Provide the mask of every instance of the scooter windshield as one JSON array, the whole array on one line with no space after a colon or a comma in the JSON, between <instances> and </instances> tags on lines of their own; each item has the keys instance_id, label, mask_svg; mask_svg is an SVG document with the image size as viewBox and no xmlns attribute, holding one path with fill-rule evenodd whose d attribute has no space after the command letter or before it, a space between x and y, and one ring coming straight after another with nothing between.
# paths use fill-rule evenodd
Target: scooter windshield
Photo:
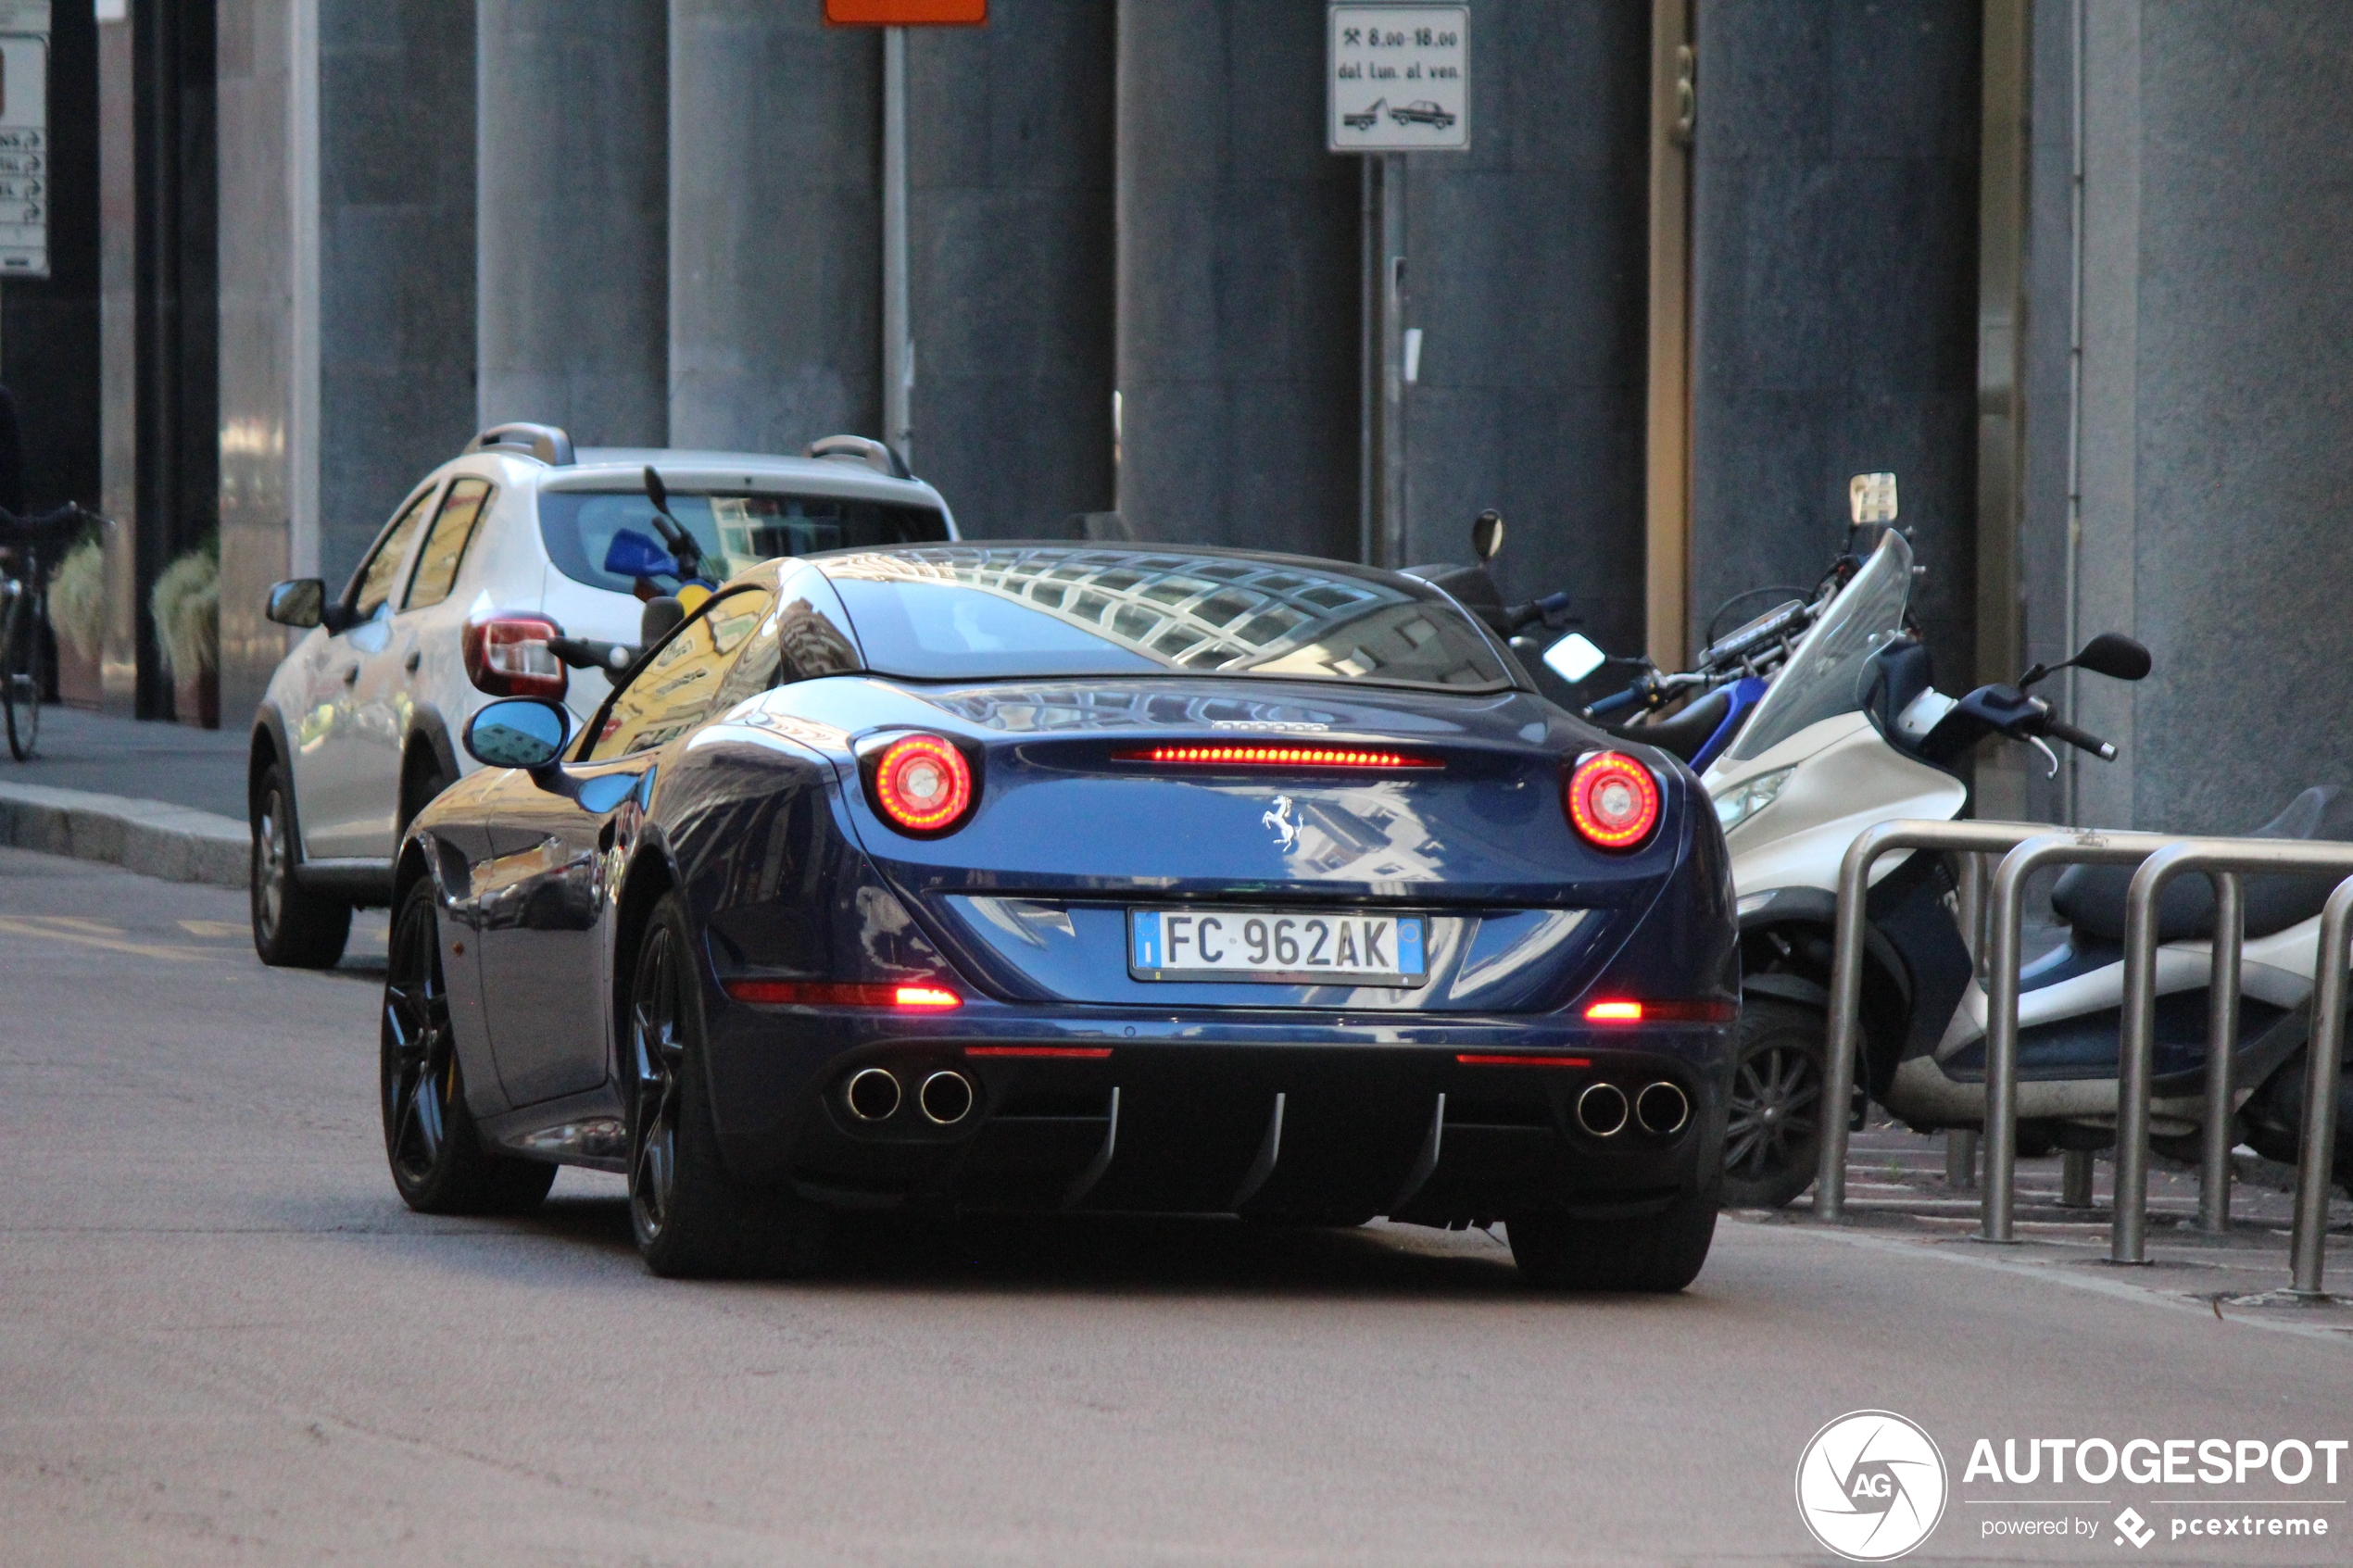
<instances>
[{"instance_id":1,"label":"scooter windshield","mask_svg":"<svg viewBox=\"0 0 2353 1568\"><path fill-rule=\"evenodd\" d=\"M1872 655L1901 633L1912 577L1913 554L1903 535L1889 528L1870 558L1802 641L1725 759L1733 762L1751 760L1819 721L1859 709L1863 704Z\"/></svg>"}]
</instances>

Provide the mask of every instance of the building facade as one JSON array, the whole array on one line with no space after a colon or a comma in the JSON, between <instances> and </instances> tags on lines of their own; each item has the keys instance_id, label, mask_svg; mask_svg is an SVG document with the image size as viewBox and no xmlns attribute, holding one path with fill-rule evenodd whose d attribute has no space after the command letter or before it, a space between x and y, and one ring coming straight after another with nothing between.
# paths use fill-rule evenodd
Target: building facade
<instances>
[{"instance_id":1,"label":"building facade","mask_svg":"<svg viewBox=\"0 0 2353 1568\"><path fill-rule=\"evenodd\" d=\"M979 537L1069 536L1089 531L1408 561L1464 557L1469 519L1494 506L1512 525L1502 571L1515 596L1566 588L1604 647L1682 658L1744 591L1813 582L1843 540L1847 475L1893 469L1926 574L1915 605L1948 690L2002 677L2107 628L2150 643L2158 672L2137 689L2082 680L2074 713L2124 753L2045 780L2016 757L1981 763L1981 810L2184 830L2249 826L2304 784L2353 778L2353 741L2255 685L2259 667L2329 693L2347 666L2337 521L2348 403L2334 364L2353 245L2339 193L2353 10L2321 0L1470 0L1471 147L1378 161L1325 150L1326 7L1310 0L996 0L984 28L915 30L905 42L910 456ZM820 0L137 0L98 6L87 54L94 126L97 466L119 533L109 701L163 712L138 606L159 563L214 524L222 543L223 722L240 722L284 645L258 606L279 576L345 576L407 487L488 421L561 423L582 443L793 450L834 431L884 432L885 38L823 23ZM9 370L31 285L0 284Z\"/></svg>"}]
</instances>

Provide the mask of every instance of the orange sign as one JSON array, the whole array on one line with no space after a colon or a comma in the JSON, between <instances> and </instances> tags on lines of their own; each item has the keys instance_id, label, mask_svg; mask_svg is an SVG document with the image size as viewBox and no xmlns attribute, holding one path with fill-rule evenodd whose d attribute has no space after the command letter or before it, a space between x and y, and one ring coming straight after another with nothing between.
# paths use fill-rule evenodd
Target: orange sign
<instances>
[{"instance_id":1,"label":"orange sign","mask_svg":"<svg viewBox=\"0 0 2353 1568\"><path fill-rule=\"evenodd\" d=\"M987 21L987 0L824 0L824 19L828 24L877 26L980 25Z\"/></svg>"}]
</instances>

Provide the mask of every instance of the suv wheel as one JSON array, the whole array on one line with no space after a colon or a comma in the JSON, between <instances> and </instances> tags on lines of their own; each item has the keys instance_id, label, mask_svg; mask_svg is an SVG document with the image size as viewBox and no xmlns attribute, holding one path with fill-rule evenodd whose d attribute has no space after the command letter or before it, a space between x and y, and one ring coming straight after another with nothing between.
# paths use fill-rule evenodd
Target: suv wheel
<instances>
[{"instance_id":1,"label":"suv wheel","mask_svg":"<svg viewBox=\"0 0 2353 1568\"><path fill-rule=\"evenodd\" d=\"M294 877L299 859L292 813L293 795L283 763L273 761L263 771L251 797L252 848L249 904L255 948L263 962L271 966L316 969L331 968L339 961L347 940L352 916L350 905L305 891Z\"/></svg>"}]
</instances>

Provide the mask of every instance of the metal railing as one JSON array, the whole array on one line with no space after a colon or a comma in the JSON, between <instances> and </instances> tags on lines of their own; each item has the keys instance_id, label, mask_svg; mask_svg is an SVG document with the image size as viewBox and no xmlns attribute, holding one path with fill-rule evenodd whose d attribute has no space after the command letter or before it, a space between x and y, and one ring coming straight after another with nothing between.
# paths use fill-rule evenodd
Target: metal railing
<instances>
[{"instance_id":1,"label":"metal railing","mask_svg":"<svg viewBox=\"0 0 2353 1568\"><path fill-rule=\"evenodd\" d=\"M2110 1258L2119 1264L2145 1262L2147 1148L2154 1072L2158 915L2163 891L2178 875L2201 872L2213 877L2217 891L2210 989L2200 1221L2208 1229L2227 1229L2229 1163L2233 1099L2230 1060L2236 1043L2244 905L2237 876L2246 873L2331 872L2353 878L2353 845L2294 840L2202 837L2177 839L2144 861L2128 888L2119 1091L2117 1168ZM2317 944L2312 1020L2292 1255L2296 1292L2320 1295L2328 1189L2333 1173L2337 1067L2342 1054L2347 910L2353 911L2353 879L2334 890L2325 907Z\"/></svg>"},{"instance_id":2,"label":"metal railing","mask_svg":"<svg viewBox=\"0 0 2353 1568\"><path fill-rule=\"evenodd\" d=\"M1859 1036L1861 971L1868 923L1866 907L1870 870L1886 854L1922 849L1969 851L1962 891L1963 926L1974 937L1984 877L1979 853L2010 848L2051 831L2048 823L1903 820L1878 824L1856 837L1842 862L1838 892L1820 1145L1814 1203L1814 1215L1828 1222L1843 1216L1845 1167L1849 1139L1848 1116Z\"/></svg>"},{"instance_id":3,"label":"metal railing","mask_svg":"<svg viewBox=\"0 0 2353 1568\"><path fill-rule=\"evenodd\" d=\"M2013 846L1995 872L1989 895L1991 930L1987 945L1985 1048L1987 1110L1983 1143L1984 1177L1980 1239L1999 1243L2013 1242L2020 1003L2024 895L2028 879L2045 866L2070 864L2137 864L2176 839L2158 834L2047 829Z\"/></svg>"},{"instance_id":4,"label":"metal railing","mask_svg":"<svg viewBox=\"0 0 2353 1568\"><path fill-rule=\"evenodd\" d=\"M1843 1218L1848 1121L1859 1041L1862 968L1869 927L1866 904L1871 869L1886 854L1915 850L1954 851L1964 856L1959 901L1963 929L1987 992L1981 1237L1996 1243L2013 1241L2020 980L2024 894L2029 878L2047 866L2087 863L2137 866L2128 895L2112 1258L2119 1262L2145 1261L2150 1096L2154 1073L2158 910L2164 887L2178 874L2206 873L2216 889L2216 930L2211 950L2199 1223L2204 1230L2228 1229L2233 1103L2230 1057L2237 1037L2244 920L2243 872L2340 872L2347 876L2326 902L2320 931L2292 1254L2296 1294L2320 1296L2347 992L2348 932L2353 930L2353 845L2056 829L2048 824L1899 820L1858 834L1843 860L1839 884L1825 1073L1823 1128L1814 1206L1817 1219ZM1988 889L1981 856L1997 849L2005 854Z\"/></svg>"}]
</instances>

